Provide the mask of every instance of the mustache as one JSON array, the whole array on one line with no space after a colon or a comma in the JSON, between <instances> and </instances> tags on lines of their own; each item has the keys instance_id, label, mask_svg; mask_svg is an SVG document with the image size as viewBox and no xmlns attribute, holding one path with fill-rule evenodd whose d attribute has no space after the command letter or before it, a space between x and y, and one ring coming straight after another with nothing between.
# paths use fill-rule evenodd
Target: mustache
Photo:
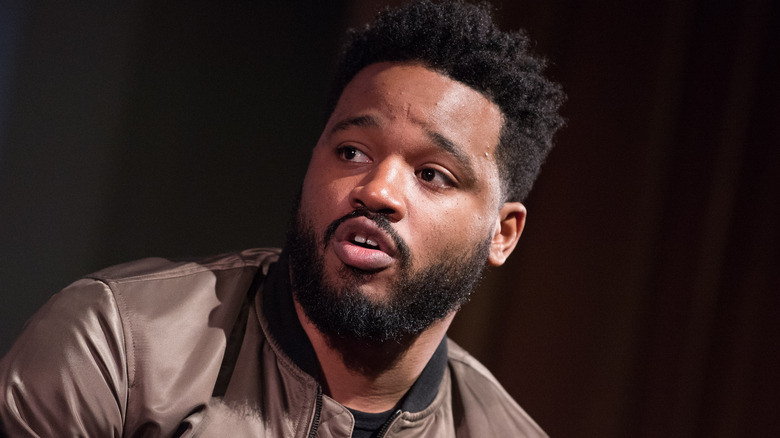
<instances>
[{"instance_id":1,"label":"mustache","mask_svg":"<svg viewBox=\"0 0 780 438\"><path fill-rule=\"evenodd\" d=\"M402 263L407 264L411 259L411 251L409 247L392 226L391 222L385 214L381 213L373 213L366 209L357 209L333 221L326 229L323 238L324 247L327 247L333 236L337 228L347 220L358 217L365 217L372 221L390 237L393 241L400 259Z\"/></svg>"}]
</instances>

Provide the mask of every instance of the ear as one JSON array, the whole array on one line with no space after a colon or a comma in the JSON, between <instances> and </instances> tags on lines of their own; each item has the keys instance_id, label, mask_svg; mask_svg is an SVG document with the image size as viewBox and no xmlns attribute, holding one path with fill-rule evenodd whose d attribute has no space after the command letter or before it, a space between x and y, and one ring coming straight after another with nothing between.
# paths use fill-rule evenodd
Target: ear
<instances>
[{"instance_id":1,"label":"ear","mask_svg":"<svg viewBox=\"0 0 780 438\"><path fill-rule=\"evenodd\" d=\"M527 212L523 204L516 202L506 202L500 209L496 221L488 262L492 266L501 266L512 252L516 246L525 224L525 220Z\"/></svg>"}]
</instances>

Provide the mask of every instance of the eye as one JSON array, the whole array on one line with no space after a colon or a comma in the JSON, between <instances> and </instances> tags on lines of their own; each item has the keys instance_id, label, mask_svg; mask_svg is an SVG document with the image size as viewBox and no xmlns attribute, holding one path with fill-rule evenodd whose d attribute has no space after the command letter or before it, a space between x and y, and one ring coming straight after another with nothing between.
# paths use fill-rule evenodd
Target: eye
<instances>
[{"instance_id":1,"label":"eye","mask_svg":"<svg viewBox=\"0 0 780 438\"><path fill-rule=\"evenodd\" d=\"M346 161L361 163L366 163L370 162L370 158L367 155L357 148L353 146L342 146L337 149L337 153L339 157Z\"/></svg>"},{"instance_id":2,"label":"eye","mask_svg":"<svg viewBox=\"0 0 780 438\"><path fill-rule=\"evenodd\" d=\"M431 168L424 168L416 172L417 176L428 184L438 189L444 189L456 186L456 184L451 178L441 171Z\"/></svg>"}]
</instances>

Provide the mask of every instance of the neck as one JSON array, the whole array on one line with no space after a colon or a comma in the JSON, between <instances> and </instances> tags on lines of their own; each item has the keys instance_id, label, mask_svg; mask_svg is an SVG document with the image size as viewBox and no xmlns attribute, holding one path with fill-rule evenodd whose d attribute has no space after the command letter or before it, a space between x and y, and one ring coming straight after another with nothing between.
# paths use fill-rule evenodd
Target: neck
<instances>
[{"instance_id":1,"label":"neck","mask_svg":"<svg viewBox=\"0 0 780 438\"><path fill-rule=\"evenodd\" d=\"M321 367L321 382L326 393L333 399L347 407L364 412L382 412L392 409L400 400L420 375L444 336L454 316L454 312L448 316L432 325L422 333L397 341L388 341L381 344L332 338L325 335L308 319L298 302L294 300L296 313L314 349Z\"/></svg>"}]
</instances>

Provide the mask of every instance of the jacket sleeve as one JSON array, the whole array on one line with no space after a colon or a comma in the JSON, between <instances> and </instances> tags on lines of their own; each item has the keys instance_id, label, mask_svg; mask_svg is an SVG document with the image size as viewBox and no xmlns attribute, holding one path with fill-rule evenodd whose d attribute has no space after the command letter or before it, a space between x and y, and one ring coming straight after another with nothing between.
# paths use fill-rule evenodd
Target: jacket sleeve
<instances>
[{"instance_id":1,"label":"jacket sleeve","mask_svg":"<svg viewBox=\"0 0 780 438\"><path fill-rule=\"evenodd\" d=\"M24 436L121 436L126 409L128 380L122 322L112 293L104 283L86 279L78 281L54 296L28 322L22 334L0 364L0 435L3 429L9 437Z\"/></svg>"}]
</instances>

